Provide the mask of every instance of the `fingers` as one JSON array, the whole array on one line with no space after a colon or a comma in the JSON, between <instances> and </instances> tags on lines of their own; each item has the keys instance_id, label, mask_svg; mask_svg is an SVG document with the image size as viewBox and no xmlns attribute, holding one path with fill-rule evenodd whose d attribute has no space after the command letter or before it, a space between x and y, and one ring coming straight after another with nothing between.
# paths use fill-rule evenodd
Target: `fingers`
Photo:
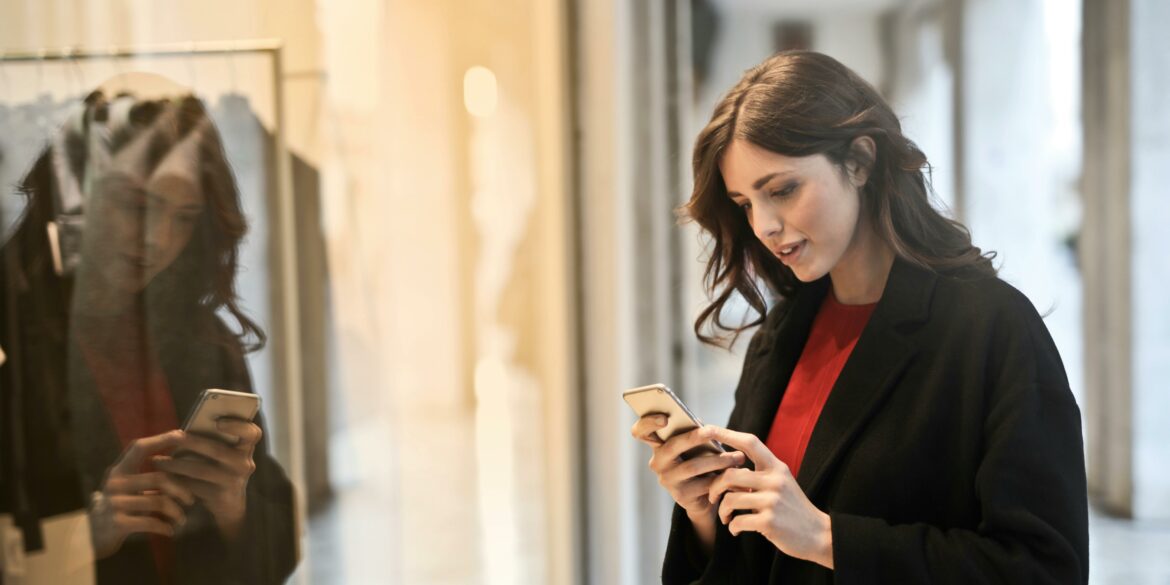
<instances>
[{"instance_id":1,"label":"fingers","mask_svg":"<svg viewBox=\"0 0 1170 585\"><path fill-rule=\"evenodd\" d=\"M232 469L224 465L209 461L192 458L176 458L164 456L157 456L151 460L159 469L168 473L217 485L226 488L238 488L245 484L256 466L250 457L240 464L246 467L242 469Z\"/></svg>"},{"instance_id":2,"label":"fingers","mask_svg":"<svg viewBox=\"0 0 1170 585\"><path fill-rule=\"evenodd\" d=\"M720 427L709 425L705 425L702 430L711 438L745 453L753 462L757 470L764 470L775 466L779 461L761 440L755 434L735 431Z\"/></svg>"},{"instance_id":3,"label":"fingers","mask_svg":"<svg viewBox=\"0 0 1170 585\"><path fill-rule=\"evenodd\" d=\"M741 465L745 460L744 454L737 452L729 452L716 455L704 455L684 461L666 469L660 475L660 483L667 487L679 484L690 479Z\"/></svg>"},{"instance_id":4,"label":"fingers","mask_svg":"<svg viewBox=\"0 0 1170 585\"><path fill-rule=\"evenodd\" d=\"M185 523L186 517L181 507L170 496L159 494L147 494L145 495L115 495L108 498L111 505L115 511L135 515L158 515L163 517L176 527Z\"/></svg>"},{"instance_id":5,"label":"fingers","mask_svg":"<svg viewBox=\"0 0 1170 585\"><path fill-rule=\"evenodd\" d=\"M710 442L711 438L709 433L700 428L688 431L672 437L655 450L654 459L658 461L651 466L659 473L668 466L672 465L685 453L695 448Z\"/></svg>"},{"instance_id":6,"label":"fingers","mask_svg":"<svg viewBox=\"0 0 1170 585\"><path fill-rule=\"evenodd\" d=\"M175 430L170 432L143 438L132 441L113 468L114 472L128 475L139 473L146 458L154 454L172 451L179 443L184 435L182 431Z\"/></svg>"},{"instance_id":7,"label":"fingers","mask_svg":"<svg viewBox=\"0 0 1170 585\"><path fill-rule=\"evenodd\" d=\"M713 505L727 491L760 491L770 487L766 473L740 468L727 470L712 482L709 492L709 500Z\"/></svg>"},{"instance_id":8,"label":"fingers","mask_svg":"<svg viewBox=\"0 0 1170 585\"><path fill-rule=\"evenodd\" d=\"M757 532L762 534L766 532L771 518L771 511L764 511L764 512L749 514L742 514L735 517L727 524L729 532L734 536L747 531Z\"/></svg>"},{"instance_id":9,"label":"fingers","mask_svg":"<svg viewBox=\"0 0 1170 585\"><path fill-rule=\"evenodd\" d=\"M247 452L243 452L236 446L228 445L217 439L188 432L179 445L180 453L178 459L183 459L182 454L189 451L212 461L227 464L232 461L247 456Z\"/></svg>"},{"instance_id":10,"label":"fingers","mask_svg":"<svg viewBox=\"0 0 1170 585\"><path fill-rule=\"evenodd\" d=\"M139 515L120 513L115 515L114 522L125 534L142 533L147 533L156 534L164 536L174 536L175 530L173 525L156 517L148 515Z\"/></svg>"},{"instance_id":11,"label":"fingers","mask_svg":"<svg viewBox=\"0 0 1170 585\"><path fill-rule=\"evenodd\" d=\"M637 439L653 447L660 445L664 442L657 436L657 430L666 426L668 420L668 416L664 414L648 414L640 418L631 428L631 434Z\"/></svg>"},{"instance_id":12,"label":"fingers","mask_svg":"<svg viewBox=\"0 0 1170 585\"><path fill-rule=\"evenodd\" d=\"M252 422L239 419L229 418L221 418L217 420L217 428L220 432L239 438L235 448L242 449L251 450L258 444L262 437L263 433L260 427Z\"/></svg>"},{"instance_id":13,"label":"fingers","mask_svg":"<svg viewBox=\"0 0 1170 585\"><path fill-rule=\"evenodd\" d=\"M754 512L774 509L779 495L770 491L762 492L730 492L724 496L718 511L720 520L726 525L732 518L732 514L738 510L746 510Z\"/></svg>"},{"instance_id":14,"label":"fingers","mask_svg":"<svg viewBox=\"0 0 1170 585\"><path fill-rule=\"evenodd\" d=\"M110 495L137 494L150 491L162 493L185 505L191 505L195 503L195 498L191 491L177 482L171 476L159 471L125 476L113 476L106 481L105 492Z\"/></svg>"}]
</instances>

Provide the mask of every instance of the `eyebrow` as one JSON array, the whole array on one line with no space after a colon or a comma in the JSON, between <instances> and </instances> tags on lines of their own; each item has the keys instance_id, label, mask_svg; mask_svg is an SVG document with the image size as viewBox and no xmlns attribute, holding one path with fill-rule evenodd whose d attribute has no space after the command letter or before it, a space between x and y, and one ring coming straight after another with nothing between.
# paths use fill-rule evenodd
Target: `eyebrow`
<instances>
[{"instance_id":1,"label":"eyebrow","mask_svg":"<svg viewBox=\"0 0 1170 585\"><path fill-rule=\"evenodd\" d=\"M774 178L779 176L791 174L793 171L780 171L767 174L757 179L752 185L753 190L759 190L768 182ZM728 191L728 195L733 197L736 196L744 196L740 193L735 191Z\"/></svg>"}]
</instances>

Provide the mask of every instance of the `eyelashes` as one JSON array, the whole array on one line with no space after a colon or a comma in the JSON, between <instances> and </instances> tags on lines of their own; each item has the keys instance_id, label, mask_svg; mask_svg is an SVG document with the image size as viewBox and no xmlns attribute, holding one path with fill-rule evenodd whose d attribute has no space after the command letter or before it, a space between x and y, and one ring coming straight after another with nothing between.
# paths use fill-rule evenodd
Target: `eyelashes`
<instances>
[{"instance_id":1,"label":"eyelashes","mask_svg":"<svg viewBox=\"0 0 1170 585\"><path fill-rule=\"evenodd\" d=\"M784 197L790 195L795 191L798 186L798 183L794 182L785 186L779 190L771 192L770 195L774 197Z\"/></svg>"},{"instance_id":2,"label":"eyelashes","mask_svg":"<svg viewBox=\"0 0 1170 585\"><path fill-rule=\"evenodd\" d=\"M775 198L784 198L792 195L799 186L799 182L792 182L779 189L770 192L768 196ZM750 200L746 200L736 205L745 213L751 210L752 206Z\"/></svg>"}]
</instances>

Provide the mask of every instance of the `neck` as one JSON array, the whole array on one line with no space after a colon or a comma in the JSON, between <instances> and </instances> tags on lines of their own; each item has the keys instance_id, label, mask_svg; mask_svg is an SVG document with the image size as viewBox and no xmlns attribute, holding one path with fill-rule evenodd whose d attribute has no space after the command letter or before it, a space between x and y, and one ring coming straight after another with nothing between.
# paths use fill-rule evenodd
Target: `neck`
<instances>
[{"instance_id":1,"label":"neck","mask_svg":"<svg viewBox=\"0 0 1170 585\"><path fill-rule=\"evenodd\" d=\"M73 311L77 314L92 317L109 317L122 315L126 313L138 299L139 295L115 287L106 282L100 273L88 269L83 265L78 271L75 281L73 304Z\"/></svg>"},{"instance_id":2,"label":"neck","mask_svg":"<svg viewBox=\"0 0 1170 585\"><path fill-rule=\"evenodd\" d=\"M876 303L882 296L895 256L893 250L869 228L868 222L860 221L858 230L844 256L830 272L832 292L839 303L850 305L856 305Z\"/></svg>"}]
</instances>

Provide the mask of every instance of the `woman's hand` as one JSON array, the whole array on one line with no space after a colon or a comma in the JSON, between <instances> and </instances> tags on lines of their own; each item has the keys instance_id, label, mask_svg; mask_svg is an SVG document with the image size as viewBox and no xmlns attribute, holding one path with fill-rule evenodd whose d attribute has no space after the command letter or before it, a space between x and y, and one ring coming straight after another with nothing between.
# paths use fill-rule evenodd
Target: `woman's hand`
<instances>
[{"instance_id":1,"label":"woman's hand","mask_svg":"<svg viewBox=\"0 0 1170 585\"><path fill-rule=\"evenodd\" d=\"M217 423L218 431L237 438L236 444L230 445L216 439L187 433L182 435L178 448L199 456L156 456L151 459L154 465L169 474L192 493L210 512L225 539L232 541L238 537L246 512L246 489L251 476L257 467L253 459L254 450L262 435L260 427L250 422L232 419L220 419Z\"/></svg>"},{"instance_id":2,"label":"woman's hand","mask_svg":"<svg viewBox=\"0 0 1170 585\"><path fill-rule=\"evenodd\" d=\"M785 554L817 563L828 568L833 569L831 522L829 516L814 506L805 495L785 464L781 461L754 435L706 425L701 431L708 437L740 450L754 462L755 470L733 469L723 473L713 482L709 491L709 502L713 504L723 497L719 507L719 517L733 535L752 530L762 535ZM732 519L732 514L737 511L745 511Z\"/></svg>"},{"instance_id":3,"label":"woman's hand","mask_svg":"<svg viewBox=\"0 0 1170 585\"><path fill-rule=\"evenodd\" d=\"M712 502L708 499L709 491L716 476L725 469L742 464L745 459L743 453L702 454L686 460L681 459L682 454L709 442L712 438L699 435L698 429L676 435L664 442L657 437L656 431L666 425L668 416L661 414L643 416L631 428L632 436L653 447L653 454L648 465L658 477L659 482L670 494L674 501L687 511L692 518L710 513L713 508Z\"/></svg>"},{"instance_id":4,"label":"woman's hand","mask_svg":"<svg viewBox=\"0 0 1170 585\"><path fill-rule=\"evenodd\" d=\"M89 514L95 556L100 559L116 553L131 534L144 533L173 536L176 528L185 522L186 517L182 507L191 505L195 502L192 492L162 471L142 472L143 462L151 455L173 451L180 443L183 435L180 430L135 440L108 471L100 491L95 493Z\"/></svg>"}]
</instances>

